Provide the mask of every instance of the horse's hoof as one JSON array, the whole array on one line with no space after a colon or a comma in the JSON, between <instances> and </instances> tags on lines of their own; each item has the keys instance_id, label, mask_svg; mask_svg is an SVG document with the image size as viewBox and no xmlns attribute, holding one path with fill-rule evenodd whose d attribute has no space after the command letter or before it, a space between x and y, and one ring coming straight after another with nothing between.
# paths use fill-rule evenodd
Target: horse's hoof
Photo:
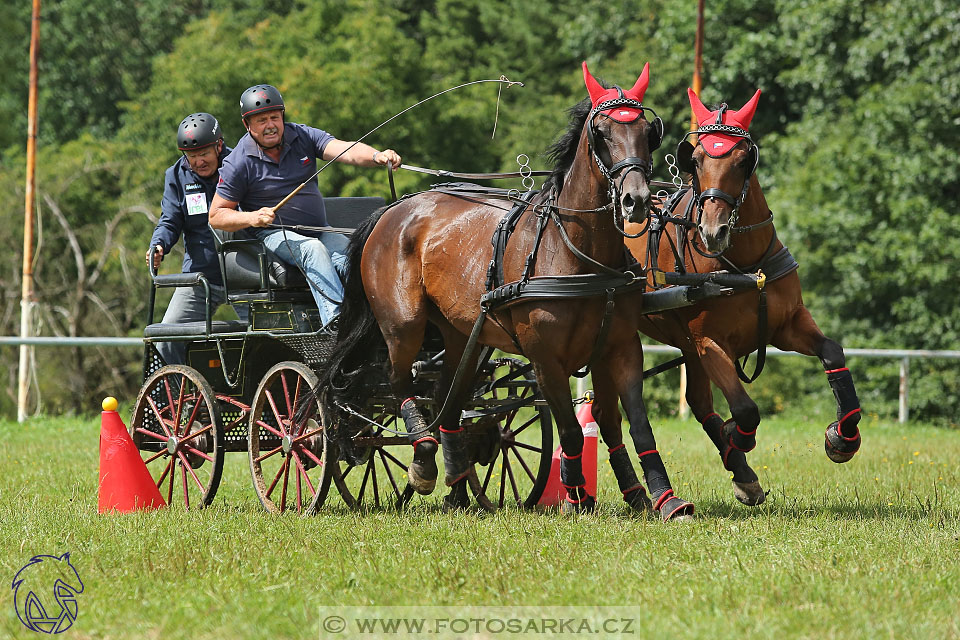
<instances>
[{"instance_id":1,"label":"horse's hoof","mask_svg":"<svg viewBox=\"0 0 960 640\"><path fill-rule=\"evenodd\" d=\"M596 507L596 502L595 498L589 495L587 495L578 502L571 502L568 497L562 504L561 509L564 514L579 514L592 513Z\"/></svg>"},{"instance_id":2,"label":"horse's hoof","mask_svg":"<svg viewBox=\"0 0 960 640\"><path fill-rule=\"evenodd\" d=\"M694 505L673 495L672 490L668 490L665 494L661 495L655 508L659 512L662 519L665 522L673 520L681 521L692 520L694 513Z\"/></svg>"},{"instance_id":3,"label":"horse's hoof","mask_svg":"<svg viewBox=\"0 0 960 640\"><path fill-rule=\"evenodd\" d=\"M466 483L462 483L452 487L450 492L443 500L442 509L444 512L461 511L470 508L470 500L466 488Z\"/></svg>"},{"instance_id":4,"label":"horse's hoof","mask_svg":"<svg viewBox=\"0 0 960 640\"><path fill-rule=\"evenodd\" d=\"M765 502L766 495L759 482L738 482L734 480L732 482L734 494L737 500L743 504L749 506L757 506Z\"/></svg>"},{"instance_id":5,"label":"horse's hoof","mask_svg":"<svg viewBox=\"0 0 960 640\"><path fill-rule=\"evenodd\" d=\"M829 459L836 463L844 463L848 461L858 452L861 442L861 436L858 428L856 435L852 438L846 438L839 431L839 423L835 421L828 426L825 433L825 452Z\"/></svg>"},{"instance_id":6,"label":"horse's hoof","mask_svg":"<svg viewBox=\"0 0 960 640\"><path fill-rule=\"evenodd\" d=\"M734 449L743 453L747 453L753 450L756 445L756 441L755 437L756 429L751 432L743 432L732 418L723 424L723 437L725 442Z\"/></svg>"},{"instance_id":7,"label":"horse's hoof","mask_svg":"<svg viewBox=\"0 0 960 640\"><path fill-rule=\"evenodd\" d=\"M436 464L432 459L421 463L415 460L409 466L407 470L408 482L409 486L416 492L422 495L429 495L434 491L437 481L438 472Z\"/></svg>"},{"instance_id":8,"label":"horse's hoof","mask_svg":"<svg viewBox=\"0 0 960 640\"><path fill-rule=\"evenodd\" d=\"M652 503L648 497L642 485L637 485L636 487L629 489L623 493L623 500L634 510L640 512L652 512Z\"/></svg>"}]
</instances>

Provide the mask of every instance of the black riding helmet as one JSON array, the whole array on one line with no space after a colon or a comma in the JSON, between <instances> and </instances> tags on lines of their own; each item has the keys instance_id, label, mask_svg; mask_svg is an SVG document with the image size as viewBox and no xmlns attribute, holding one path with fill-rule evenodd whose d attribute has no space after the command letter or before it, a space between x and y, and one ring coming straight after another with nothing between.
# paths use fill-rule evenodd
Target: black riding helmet
<instances>
[{"instance_id":1,"label":"black riding helmet","mask_svg":"<svg viewBox=\"0 0 960 640\"><path fill-rule=\"evenodd\" d=\"M249 116L258 113L278 109L283 110L284 106L283 99L279 91L271 85L262 84L253 86L244 91L241 97L240 102L241 118L245 120Z\"/></svg>"},{"instance_id":2,"label":"black riding helmet","mask_svg":"<svg viewBox=\"0 0 960 640\"><path fill-rule=\"evenodd\" d=\"M216 118L208 113L199 112L188 115L179 125L177 138L178 150L185 151L198 149L212 145L222 140L222 131Z\"/></svg>"}]
</instances>

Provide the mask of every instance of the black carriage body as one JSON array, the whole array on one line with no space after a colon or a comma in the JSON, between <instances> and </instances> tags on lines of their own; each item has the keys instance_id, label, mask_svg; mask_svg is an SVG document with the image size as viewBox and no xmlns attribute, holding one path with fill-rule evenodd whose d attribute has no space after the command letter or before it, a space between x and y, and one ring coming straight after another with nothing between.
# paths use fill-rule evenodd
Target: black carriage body
<instances>
[{"instance_id":1,"label":"black carriage body","mask_svg":"<svg viewBox=\"0 0 960 640\"><path fill-rule=\"evenodd\" d=\"M259 241L215 231L224 285L229 303L249 306L249 323L210 321L209 328L203 322L180 325L149 324L146 328L143 373L145 381L165 364L155 345L163 341L187 342L186 364L197 371L212 387L217 397L224 430L224 443L227 451L246 451L248 438L247 419L258 386L265 375L274 365L286 361L301 362L314 369L325 361L331 351L333 336L321 333L322 322L304 275L295 268L272 261ZM330 223L338 230L347 233L385 202L381 197L363 198L328 198L325 202ZM181 274L155 277L155 286L176 286ZM277 437L261 428L261 447L277 446ZM148 415L142 417L143 427L158 434L162 431L158 422ZM170 402L157 391L154 401L161 408ZM143 448L160 448L162 443L145 443ZM152 289L150 314L152 320L155 289ZM269 414L263 419L275 427Z\"/></svg>"}]
</instances>

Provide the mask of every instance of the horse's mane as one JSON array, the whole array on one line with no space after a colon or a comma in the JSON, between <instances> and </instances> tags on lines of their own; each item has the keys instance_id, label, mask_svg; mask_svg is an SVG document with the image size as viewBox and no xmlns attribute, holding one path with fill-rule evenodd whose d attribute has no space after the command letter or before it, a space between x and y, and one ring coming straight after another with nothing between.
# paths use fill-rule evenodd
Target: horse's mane
<instances>
[{"instance_id":1,"label":"horse's mane","mask_svg":"<svg viewBox=\"0 0 960 640\"><path fill-rule=\"evenodd\" d=\"M544 184L552 184L558 188L562 187L565 175L572 165L575 159L579 142L586 119L592 108L592 103L589 96L568 109L568 114L570 118L566 131L547 149L546 155L553 164L553 169Z\"/></svg>"}]
</instances>

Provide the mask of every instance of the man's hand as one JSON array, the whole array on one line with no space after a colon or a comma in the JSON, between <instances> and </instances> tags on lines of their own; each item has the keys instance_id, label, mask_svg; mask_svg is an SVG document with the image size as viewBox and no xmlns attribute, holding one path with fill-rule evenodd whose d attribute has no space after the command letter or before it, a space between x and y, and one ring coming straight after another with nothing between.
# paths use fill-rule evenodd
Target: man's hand
<instances>
[{"instance_id":1,"label":"man's hand","mask_svg":"<svg viewBox=\"0 0 960 640\"><path fill-rule=\"evenodd\" d=\"M375 152L373 159L375 163L382 166L387 165L394 169L399 168L402 163L402 158L398 153L391 149L385 149L387 150Z\"/></svg>"},{"instance_id":2,"label":"man's hand","mask_svg":"<svg viewBox=\"0 0 960 640\"><path fill-rule=\"evenodd\" d=\"M164 253L162 245L156 245L149 248L146 254L146 263L149 269L151 266L151 259L152 261L152 271L157 271L163 258Z\"/></svg>"},{"instance_id":3,"label":"man's hand","mask_svg":"<svg viewBox=\"0 0 960 640\"><path fill-rule=\"evenodd\" d=\"M266 227L273 223L275 216L274 209L267 207L265 207L255 211L250 212L252 219L250 226L259 227Z\"/></svg>"}]
</instances>

